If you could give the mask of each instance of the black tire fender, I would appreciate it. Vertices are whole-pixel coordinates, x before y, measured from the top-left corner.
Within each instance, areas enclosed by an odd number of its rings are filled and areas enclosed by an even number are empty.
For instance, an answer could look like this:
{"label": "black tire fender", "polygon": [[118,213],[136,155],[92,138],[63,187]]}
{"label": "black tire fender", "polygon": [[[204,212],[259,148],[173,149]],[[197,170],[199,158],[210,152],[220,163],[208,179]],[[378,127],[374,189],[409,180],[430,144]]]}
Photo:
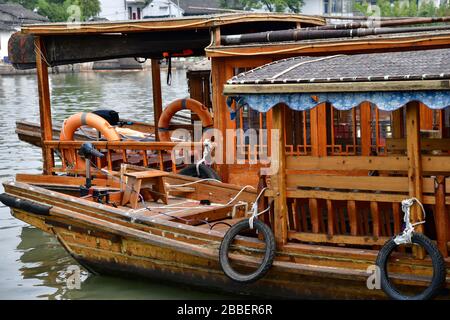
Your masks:
{"label": "black tire fender", "polygon": [[192,177],[197,177],[201,179],[214,179],[220,181],[221,181],[221,179],[219,175],[210,167],[204,164],[200,164],[199,169],[200,177],[197,172],[197,168],[196,164],[191,164],[182,169],[178,172],[178,174]]}
{"label": "black tire fender", "polygon": [[253,223],[255,229],[263,234],[266,248],[262,264],[258,268],[257,270],[250,274],[241,274],[235,271],[231,266],[228,254],[231,245],[234,239],[241,231],[250,229],[250,225],[249,220],[245,220],[241,221],[230,228],[225,235],[221,243],[219,251],[219,261],[222,269],[226,276],[237,283],[247,284],[255,282],[265,276],[272,266],[275,255],[276,245],[274,236],[272,230],[265,224],[259,220],[255,219]]}
{"label": "black tire fender", "polygon": [[376,264],[379,268],[380,272],[381,288],[391,299],[398,300],[429,300],[436,296],[444,286],[446,281],[446,271],[445,262],[439,250],[433,242],[426,236],[420,233],[413,233],[411,240],[413,244],[422,246],[430,256],[433,268],[433,274],[431,284],[422,292],[414,296],[408,296],[401,294],[389,280],[387,269],[387,264],[389,257],[398,246],[393,239],[389,240],[381,249],[377,257]]}

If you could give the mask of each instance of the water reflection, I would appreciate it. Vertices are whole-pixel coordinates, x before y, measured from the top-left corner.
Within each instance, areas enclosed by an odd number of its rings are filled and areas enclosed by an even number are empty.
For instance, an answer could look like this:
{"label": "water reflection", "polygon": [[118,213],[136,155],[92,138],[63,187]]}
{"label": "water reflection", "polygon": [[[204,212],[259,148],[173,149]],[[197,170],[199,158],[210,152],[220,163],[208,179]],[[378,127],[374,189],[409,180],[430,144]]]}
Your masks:
{"label": "water reflection", "polygon": [[[11,217],[9,208],[0,206],[0,252],[1,256],[0,269],[0,299],[157,299],[218,298],[222,296],[173,285],[146,281],[124,280],[124,279],[90,275],[83,271],[81,290],[68,290],[65,281],[66,271],[68,267],[76,263],[59,244],[55,238],[45,234],[39,230]],[[52,99],[53,122],[59,123],[72,114],[76,112],[107,108],[117,110],[122,117],[151,122],[153,116],[150,72],[126,72],[116,73],[106,72],[104,73],[89,73],[52,75],[50,80]],[[24,120],[37,122],[39,118],[36,76],[0,76],[0,182],[12,179],[16,173],[38,173],[42,170],[41,151],[18,140],[15,130],[15,120]],[[188,96],[185,71],[173,71],[172,87],[163,84],[163,98],[166,103],[175,99]]]}

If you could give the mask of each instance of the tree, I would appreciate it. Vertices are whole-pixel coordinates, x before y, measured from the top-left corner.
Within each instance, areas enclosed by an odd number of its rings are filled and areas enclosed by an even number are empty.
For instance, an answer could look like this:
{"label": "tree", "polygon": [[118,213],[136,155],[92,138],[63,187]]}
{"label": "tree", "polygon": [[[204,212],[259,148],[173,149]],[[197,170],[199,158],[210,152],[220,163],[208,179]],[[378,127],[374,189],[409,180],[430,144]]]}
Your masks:
{"label": "tree", "polygon": [[[436,6],[433,1],[422,1],[419,7],[416,0],[395,0],[392,2],[389,0],[377,0],[376,4],[380,10],[381,17],[402,17],[406,16],[413,17],[419,16],[420,17],[447,16],[450,12],[450,4],[448,1],[444,2],[437,7]],[[354,6],[355,10],[367,15],[371,15],[371,7],[367,1],[355,2]]]}
{"label": "tree", "polygon": [[220,0],[221,7],[224,8],[249,11],[257,9],[263,9],[270,12],[292,12],[297,13],[301,12],[301,8],[304,2],[303,0]]}
{"label": "tree", "polygon": [[[69,20],[73,20],[73,14],[79,12],[79,17],[75,18],[78,20],[85,21],[92,17],[97,16],[101,9],[99,0],[5,0],[0,0],[0,2],[5,2],[18,3],[31,10],[36,10],[40,15],[48,17],[51,22],[64,22]],[[72,5],[78,6],[80,10],[70,10]]]}

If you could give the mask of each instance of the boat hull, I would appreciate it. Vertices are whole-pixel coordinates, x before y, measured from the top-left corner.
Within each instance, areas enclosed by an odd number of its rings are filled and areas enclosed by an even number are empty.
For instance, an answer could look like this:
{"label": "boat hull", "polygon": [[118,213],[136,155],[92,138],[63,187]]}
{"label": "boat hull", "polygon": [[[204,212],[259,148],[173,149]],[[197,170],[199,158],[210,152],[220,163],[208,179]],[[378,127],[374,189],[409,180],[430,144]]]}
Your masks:
{"label": "boat hull", "polygon": [[[22,208],[12,208],[13,216],[46,232],[54,235],[62,245],[80,264],[93,273],[153,279],[152,281],[173,282],[209,290],[262,297],[299,299],[386,299],[385,294],[380,290],[371,290],[367,288],[367,268],[375,263],[377,251],[294,244],[289,244],[277,250],[277,256],[271,269],[265,277],[253,284],[243,285],[232,281],[225,276],[221,269],[218,259],[218,249],[225,232],[196,227],[156,218],[147,220],[133,219],[125,215],[120,220],[118,214],[119,210],[54,192],[47,192],[43,196],[44,189],[19,183],[4,184],[8,195],[27,201],[37,202],[41,205],[49,206],[48,214],[37,214]],[[404,269],[426,269],[419,261],[405,262]],[[450,262],[447,258],[447,287],[450,282]],[[249,260],[240,260],[243,265],[254,266],[256,262]],[[415,279],[405,279],[410,284],[414,284]],[[450,295],[446,294],[438,297],[448,299]],[[242,245],[247,247],[253,244],[247,244],[244,239]]]}

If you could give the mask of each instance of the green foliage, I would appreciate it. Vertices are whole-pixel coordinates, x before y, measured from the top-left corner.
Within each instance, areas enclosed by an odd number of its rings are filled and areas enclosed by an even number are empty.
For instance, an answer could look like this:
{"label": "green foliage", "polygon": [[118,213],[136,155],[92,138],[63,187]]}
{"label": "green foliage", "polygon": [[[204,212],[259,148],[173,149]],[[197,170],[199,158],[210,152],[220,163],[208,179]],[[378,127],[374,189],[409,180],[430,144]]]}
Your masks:
{"label": "green foliage", "polygon": [[[40,15],[48,17],[53,22],[62,22],[80,20],[85,21],[92,17],[96,16],[100,11],[100,4],[99,0],[0,0],[0,3],[5,2],[18,3],[31,10],[37,9],[37,11]],[[74,14],[78,16],[79,12],[79,17],[74,18]],[[77,8],[73,7],[74,5],[79,7],[79,11]]]}
{"label": "green foliage", "polygon": [[253,9],[264,9],[271,12],[292,12],[297,13],[301,12],[301,8],[305,2],[302,0],[220,0],[221,7],[224,8],[249,11]]}
{"label": "green foliage", "polygon": [[[389,0],[377,0],[376,4],[380,10],[381,17],[422,17],[445,16],[450,15],[450,2],[444,2],[438,7],[431,1],[424,1],[418,6],[416,0],[396,0],[392,2]],[[369,10],[370,6],[366,0],[361,2],[355,2],[354,7],[355,11],[359,11],[365,15],[373,15],[375,14],[374,10]]]}

